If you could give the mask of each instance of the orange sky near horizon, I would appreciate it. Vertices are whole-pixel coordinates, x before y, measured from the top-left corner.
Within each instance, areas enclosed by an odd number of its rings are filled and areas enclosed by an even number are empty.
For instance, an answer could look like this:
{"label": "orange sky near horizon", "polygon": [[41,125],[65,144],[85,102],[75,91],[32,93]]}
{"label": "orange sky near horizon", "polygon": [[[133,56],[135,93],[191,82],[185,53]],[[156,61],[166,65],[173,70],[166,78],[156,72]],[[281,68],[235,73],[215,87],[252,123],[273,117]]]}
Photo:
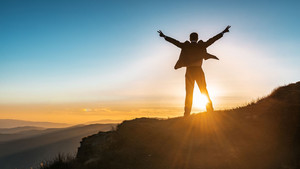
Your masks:
{"label": "orange sky near horizon", "polygon": [[[97,103],[93,102],[77,103],[53,103],[45,104],[47,103],[31,104],[22,103],[16,104],[0,104],[1,119],[13,119],[31,121],[42,121],[71,124],[71,125],[92,123],[97,121],[101,121],[101,123],[120,122],[124,120],[128,120],[141,117],[168,118],[175,117],[183,115],[184,99],[184,95],[180,99],[176,99],[178,103],[172,104],[160,103],[155,103],[151,104],[151,101],[144,102],[142,101],[120,101]],[[243,102],[240,100],[236,102],[236,98],[232,98],[220,99],[217,90],[215,90],[210,93],[211,97],[214,102],[214,106],[216,110],[232,108],[245,105],[253,100],[247,101],[246,97]],[[194,93],[194,97],[192,113],[199,113],[205,111],[205,105],[207,101],[206,97],[200,93],[199,89],[195,85]]]}

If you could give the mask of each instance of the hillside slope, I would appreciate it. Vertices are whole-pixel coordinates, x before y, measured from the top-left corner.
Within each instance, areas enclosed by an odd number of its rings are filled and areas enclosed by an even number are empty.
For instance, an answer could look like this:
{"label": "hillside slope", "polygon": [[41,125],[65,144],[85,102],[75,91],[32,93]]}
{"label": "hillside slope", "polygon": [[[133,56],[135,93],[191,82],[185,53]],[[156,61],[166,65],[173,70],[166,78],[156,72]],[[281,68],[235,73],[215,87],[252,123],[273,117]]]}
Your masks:
{"label": "hillside slope", "polygon": [[124,122],[118,126],[116,131],[102,132],[92,136],[84,138],[78,151],[76,159],[70,162],[69,168],[94,169],[94,168],[107,169],[123,169],[125,168],[136,169],[209,169],[217,168],[226,169],[236,168],[241,169],[249,169],[300,168],[300,82],[292,84],[276,89],[271,95],[257,102],[244,107],[225,111],[217,111],[213,113],[203,113],[184,118],[183,117],[164,120],[142,118]]}

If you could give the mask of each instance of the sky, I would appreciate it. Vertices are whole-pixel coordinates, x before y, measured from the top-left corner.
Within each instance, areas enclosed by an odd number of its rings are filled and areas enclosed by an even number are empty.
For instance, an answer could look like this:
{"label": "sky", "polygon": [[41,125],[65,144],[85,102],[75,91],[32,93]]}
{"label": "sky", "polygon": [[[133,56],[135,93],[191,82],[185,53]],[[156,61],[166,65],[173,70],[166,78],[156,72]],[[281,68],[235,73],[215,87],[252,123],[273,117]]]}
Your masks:
{"label": "sky", "polygon": [[[299,70],[300,22],[299,1],[264,1],[260,0],[244,1],[156,1],[126,1],[118,0],[108,1],[60,0],[44,1],[0,0],[0,118],[73,123],[81,123],[91,121],[107,119],[120,120],[144,116],[151,117],[170,117],[182,115],[185,92],[184,81],[185,69],[173,70],[181,50],[158,36],[157,30],[162,30],[165,34],[183,42],[187,40],[191,32],[198,32],[200,39],[206,40],[220,32],[228,25],[232,26],[229,32],[208,48],[208,52],[218,56],[220,60],[206,60],[203,64],[208,89],[216,109],[224,109],[244,105],[267,95],[276,87],[299,81],[300,69]],[[194,113],[203,110],[204,102],[198,88],[195,88],[194,103]]]}

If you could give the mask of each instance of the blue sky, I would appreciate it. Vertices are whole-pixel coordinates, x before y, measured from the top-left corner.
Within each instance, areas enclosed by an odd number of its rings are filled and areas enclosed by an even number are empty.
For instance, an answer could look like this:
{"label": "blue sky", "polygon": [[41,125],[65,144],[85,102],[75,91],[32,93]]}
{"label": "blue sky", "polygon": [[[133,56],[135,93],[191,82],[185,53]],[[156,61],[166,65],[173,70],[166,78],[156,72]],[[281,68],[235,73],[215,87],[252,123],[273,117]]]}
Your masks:
{"label": "blue sky", "polygon": [[220,93],[215,95],[215,100],[229,100],[222,105],[231,102],[241,104],[269,93],[274,87],[298,81],[300,72],[299,68],[300,24],[299,1],[125,1],[118,0],[113,1],[20,1],[0,1],[0,103],[41,103],[87,102],[91,101],[102,102],[126,101],[139,102],[147,102],[155,104],[181,104],[184,98],[184,70],[174,71],[173,67],[178,57],[180,50],[158,37],[156,31],[160,29],[166,34],[182,41],[186,40],[191,32],[195,31],[199,33],[200,38],[205,40],[218,33],[228,25],[232,26],[230,33],[225,35],[221,40],[208,49],[209,52],[217,55],[221,61],[209,61],[204,63],[204,68],[210,90],[218,89]]}

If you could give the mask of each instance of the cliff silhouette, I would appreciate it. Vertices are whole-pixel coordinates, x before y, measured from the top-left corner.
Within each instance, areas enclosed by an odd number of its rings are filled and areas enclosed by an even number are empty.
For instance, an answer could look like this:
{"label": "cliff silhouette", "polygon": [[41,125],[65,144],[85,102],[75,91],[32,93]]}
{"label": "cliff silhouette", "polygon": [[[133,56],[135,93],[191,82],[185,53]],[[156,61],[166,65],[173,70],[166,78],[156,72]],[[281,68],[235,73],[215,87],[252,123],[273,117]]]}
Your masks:
{"label": "cliff silhouette", "polygon": [[123,122],[116,127],[116,129],[108,132],[100,132],[97,134],[83,138],[75,158],[66,160],[62,159],[55,160],[41,168],[45,168],[106,169],[231,169],[235,168],[242,169],[273,169],[300,168],[300,81],[289,85],[277,88],[268,96],[245,106],[229,110],[217,111],[210,113],[201,113],[192,115],[188,117],[182,117],[167,119],[159,119],[141,118]]}

